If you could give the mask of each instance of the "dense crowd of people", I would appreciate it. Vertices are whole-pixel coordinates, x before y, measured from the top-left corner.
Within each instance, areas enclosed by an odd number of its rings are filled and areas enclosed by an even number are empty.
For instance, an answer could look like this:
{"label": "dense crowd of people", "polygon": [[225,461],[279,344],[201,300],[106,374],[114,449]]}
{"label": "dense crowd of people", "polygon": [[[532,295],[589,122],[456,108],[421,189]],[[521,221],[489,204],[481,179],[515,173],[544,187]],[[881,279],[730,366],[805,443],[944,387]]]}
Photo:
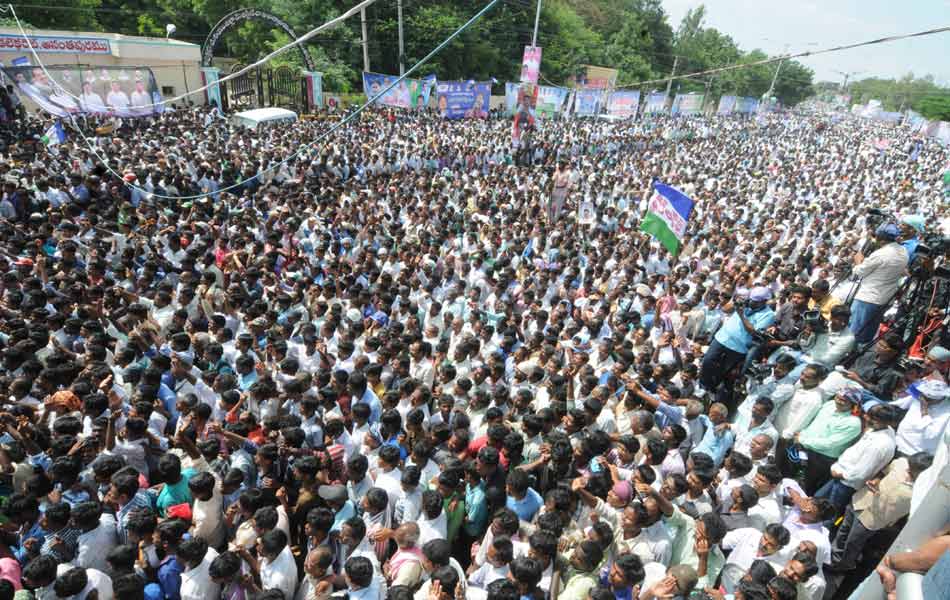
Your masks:
{"label": "dense crowd of people", "polygon": [[[124,124],[105,135],[70,128],[68,141],[15,161],[16,143],[0,163],[2,401],[0,447],[0,598],[319,600],[341,593],[360,600],[650,600],[662,598],[831,599],[848,577],[877,572],[892,598],[900,572],[927,570],[950,544],[944,531],[918,551],[882,556],[909,513],[915,483],[942,449],[950,416],[950,354],[940,326],[901,335],[898,301],[910,272],[929,274],[942,263],[941,249],[923,243],[946,228],[946,149],[891,125],[794,113],[740,117],[654,117],[618,123],[589,119],[539,122],[529,148],[511,148],[511,119],[446,121],[431,113],[372,110],[321,140],[331,123],[321,119],[247,131],[200,107]],[[638,229],[656,180],[676,187],[696,203],[676,256]],[[931,301],[926,317],[940,322],[946,305]]]}

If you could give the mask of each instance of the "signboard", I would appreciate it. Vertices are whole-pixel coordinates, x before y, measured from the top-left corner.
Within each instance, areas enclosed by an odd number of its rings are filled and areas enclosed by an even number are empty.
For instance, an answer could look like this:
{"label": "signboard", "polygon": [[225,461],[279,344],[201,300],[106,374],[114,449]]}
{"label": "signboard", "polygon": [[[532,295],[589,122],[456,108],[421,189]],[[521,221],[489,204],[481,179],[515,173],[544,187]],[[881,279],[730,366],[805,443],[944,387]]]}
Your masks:
{"label": "signboard", "polygon": [[600,90],[590,90],[580,89],[575,91],[575,114],[580,115],[594,115],[600,113],[601,104],[604,93]]}
{"label": "signboard", "polygon": [[588,65],[584,65],[581,71],[575,78],[575,82],[578,88],[589,89],[605,90],[609,88],[613,88],[616,84],[619,71],[616,69]]}
{"label": "signboard", "polygon": [[489,107],[491,92],[491,82],[477,82],[471,81],[449,81],[437,83],[438,111],[441,116],[451,119],[470,118],[486,118]]}
{"label": "signboard", "polygon": [[[533,114],[540,118],[550,118],[558,114],[562,111],[569,92],[566,88],[547,86],[533,86],[534,92]],[[506,109],[508,114],[515,115],[517,106],[521,103],[521,96],[522,90],[529,86],[511,82],[507,82],[506,87]]]}
{"label": "signboard", "polygon": [[664,112],[667,98],[666,93],[652,93],[647,96],[644,111],[647,114],[651,114]]}
{"label": "signboard", "polygon": [[675,97],[672,109],[672,114],[697,114],[701,112],[704,96],[703,94],[679,94]]}
{"label": "signboard", "polygon": [[750,114],[755,112],[759,103],[758,99],[751,97],[738,97],[736,104],[735,112],[742,114]]}
{"label": "signboard", "polygon": [[717,114],[723,115],[732,113],[736,109],[737,100],[736,96],[721,96],[717,110]]}
{"label": "signboard", "polygon": [[[374,103],[397,108],[425,108],[428,104],[431,92],[436,83],[434,74],[422,79],[405,79],[380,97]],[[389,87],[399,77],[394,75],[386,75],[363,72],[363,88],[368,100],[371,100]]]}
{"label": "signboard", "polygon": [[636,116],[639,105],[640,91],[619,91],[610,94],[607,105],[607,114],[625,117]]}
{"label": "signboard", "polygon": [[522,68],[520,79],[521,83],[529,83],[536,84],[538,83],[542,50],[541,47],[531,46],[527,46],[524,48]]}
{"label": "signboard", "polygon": [[4,67],[4,74],[16,84],[21,95],[28,98],[42,110],[60,118],[68,115],[91,114],[112,115],[122,117],[141,117],[163,112],[162,98],[153,73],[149,67],[109,67],[81,68],[69,66],[48,66],[49,77],[39,66]]}
{"label": "signboard", "polygon": [[18,51],[27,50],[31,47],[38,53],[96,54],[112,54],[111,45],[108,39],[84,37],[60,36],[29,35],[25,38],[16,34],[0,34],[0,51]]}

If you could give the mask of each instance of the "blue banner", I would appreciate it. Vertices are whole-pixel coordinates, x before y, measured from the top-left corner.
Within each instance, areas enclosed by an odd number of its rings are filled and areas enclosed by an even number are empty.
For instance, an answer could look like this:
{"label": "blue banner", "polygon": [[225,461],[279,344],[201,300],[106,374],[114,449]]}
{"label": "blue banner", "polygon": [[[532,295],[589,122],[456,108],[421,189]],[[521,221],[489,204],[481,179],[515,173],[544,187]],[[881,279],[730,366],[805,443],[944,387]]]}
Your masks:
{"label": "blue banner", "polygon": [[491,93],[491,82],[477,82],[471,81],[446,81],[437,83],[438,112],[442,116],[450,119],[473,118],[486,118],[489,109]]}
{"label": "blue banner", "polygon": [[[392,107],[418,109],[416,108],[425,108],[428,104],[431,92],[437,81],[434,74],[421,79],[406,79],[381,96],[375,103]],[[363,80],[364,92],[368,100],[372,99],[397,80],[399,76],[363,72]]]}
{"label": "blue banner", "polygon": [[580,115],[595,115],[600,112],[601,104],[604,93],[602,90],[586,90],[578,89],[575,93],[575,114]]}
{"label": "blue banner", "polygon": [[644,112],[650,114],[664,112],[667,98],[666,93],[653,93],[647,96]]}
{"label": "blue banner", "polygon": [[750,114],[755,112],[759,103],[757,99],[753,97],[741,97],[737,99],[735,112],[743,114]]}
{"label": "blue banner", "polygon": [[639,105],[640,91],[615,91],[609,96],[607,107],[607,114],[625,117],[636,116]]}
{"label": "blue banner", "polygon": [[723,115],[732,113],[735,109],[737,101],[737,96],[722,96],[720,99],[717,111],[717,114]]}

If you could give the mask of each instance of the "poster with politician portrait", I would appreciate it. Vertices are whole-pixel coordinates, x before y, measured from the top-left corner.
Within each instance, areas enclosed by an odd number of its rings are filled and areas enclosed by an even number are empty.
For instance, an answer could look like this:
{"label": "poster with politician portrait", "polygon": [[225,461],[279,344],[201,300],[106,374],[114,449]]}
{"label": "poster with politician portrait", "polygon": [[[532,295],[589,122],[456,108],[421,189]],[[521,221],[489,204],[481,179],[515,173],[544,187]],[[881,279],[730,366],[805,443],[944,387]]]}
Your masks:
{"label": "poster with politician portrait", "polygon": [[38,66],[24,65],[4,67],[4,74],[17,86],[17,92],[40,110],[61,118],[71,115],[106,115],[126,118],[145,117],[161,113],[163,109],[161,92],[152,71],[149,67],[114,67],[50,66],[45,68]]}

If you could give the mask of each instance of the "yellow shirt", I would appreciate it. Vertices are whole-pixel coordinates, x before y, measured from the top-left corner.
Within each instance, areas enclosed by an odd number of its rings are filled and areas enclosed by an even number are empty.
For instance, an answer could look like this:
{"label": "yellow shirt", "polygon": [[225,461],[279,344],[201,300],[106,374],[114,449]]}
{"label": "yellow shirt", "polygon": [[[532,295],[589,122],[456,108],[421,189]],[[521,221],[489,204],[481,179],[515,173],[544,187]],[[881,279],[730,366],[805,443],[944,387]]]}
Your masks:
{"label": "yellow shirt", "polygon": [[843,304],[840,300],[834,297],[829,293],[820,303],[816,303],[814,299],[809,300],[809,309],[812,310],[819,309],[821,316],[827,323],[831,318],[831,310],[836,306]]}

